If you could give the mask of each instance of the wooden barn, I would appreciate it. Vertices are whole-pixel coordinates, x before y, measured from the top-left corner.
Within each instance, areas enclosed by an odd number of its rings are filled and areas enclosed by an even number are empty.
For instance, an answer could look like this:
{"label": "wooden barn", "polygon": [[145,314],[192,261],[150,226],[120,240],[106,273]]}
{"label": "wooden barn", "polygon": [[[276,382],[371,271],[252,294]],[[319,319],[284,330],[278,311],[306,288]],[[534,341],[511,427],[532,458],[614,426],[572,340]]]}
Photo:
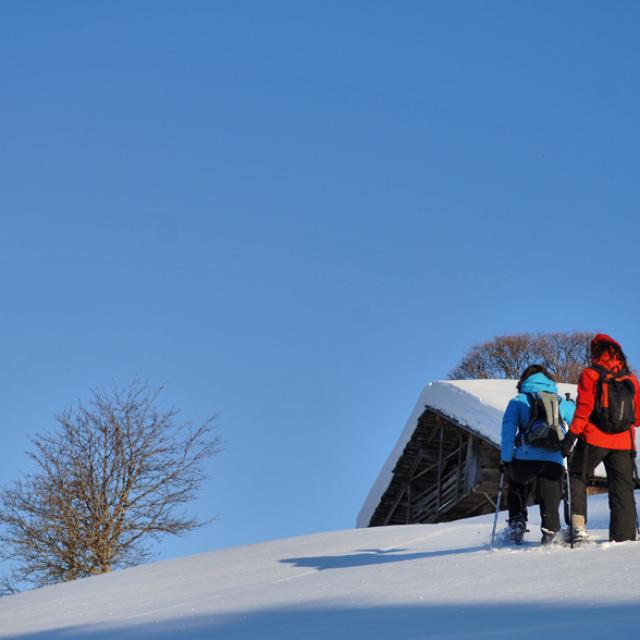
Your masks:
{"label": "wooden barn", "polygon": [[[499,459],[502,416],[508,402],[516,393],[515,380],[467,380],[433,382],[424,389],[397,444],[387,460],[371,490],[357,520],[358,527],[441,522],[494,512],[499,480]],[[570,393],[572,398],[576,397],[576,385],[559,384],[559,393]],[[602,470],[597,470],[594,485],[606,484]]]}

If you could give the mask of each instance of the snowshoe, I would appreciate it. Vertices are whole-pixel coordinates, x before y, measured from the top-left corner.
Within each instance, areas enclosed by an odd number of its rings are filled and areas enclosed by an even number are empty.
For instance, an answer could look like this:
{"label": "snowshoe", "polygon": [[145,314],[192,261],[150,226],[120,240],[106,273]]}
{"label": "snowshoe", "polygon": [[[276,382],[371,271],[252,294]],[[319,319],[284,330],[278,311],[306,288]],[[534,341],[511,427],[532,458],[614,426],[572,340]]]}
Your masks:
{"label": "snowshoe", "polygon": [[526,526],[526,521],[520,519],[516,520],[515,519],[508,522],[508,526],[504,533],[504,542],[512,542],[518,545],[522,545],[524,534],[529,531]]}
{"label": "snowshoe", "polygon": [[565,544],[574,546],[584,544],[590,541],[590,538],[586,528],[586,519],[584,515],[575,513],[571,515],[571,525],[563,529],[563,540]]}
{"label": "snowshoe", "polygon": [[555,541],[556,536],[556,532],[542,528],[541,530],[542,532],[541,545],[545,546],[552,545]]}
{"label": "snowshoe", "polygon": [[563,542],[569,546],[572,542],[574,546],[582,545],[591,541],[591,539],[586,529],[581,527],[582,528],[573,528],[573,532],[568,526],[562,531]]}

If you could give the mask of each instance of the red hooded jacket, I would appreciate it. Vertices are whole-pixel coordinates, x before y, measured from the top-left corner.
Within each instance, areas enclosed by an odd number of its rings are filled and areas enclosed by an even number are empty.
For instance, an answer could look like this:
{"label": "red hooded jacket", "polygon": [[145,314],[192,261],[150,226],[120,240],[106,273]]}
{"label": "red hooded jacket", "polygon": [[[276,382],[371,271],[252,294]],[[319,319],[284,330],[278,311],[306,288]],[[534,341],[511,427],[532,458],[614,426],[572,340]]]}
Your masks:
{"label": "red hooded jacket", "polygon": [[[617,434],[605,433],[589,420],[595,407],[597,383],[600,375],[597,371],[591,368],[585,368],[581,374],[578,384],[578,393],[575,413],[569,430],[576,435],[582,435],[588,444],[602,448],[624,450],[635,448],[635,433],[634,429]],[[603,367],[615,373],[621,370],[625,364],[622,360],[605,352],[602,357],[596,360],[592,360],[592,364]],[[631,373],[632,381],[636,390],[635,396],[636,426],[640,425],[640,383],[635,375]],[[622,351],[621,345],[605,334],[599,334],[592,340],[592,346],[598,342],[606,342],[616,346]]]}

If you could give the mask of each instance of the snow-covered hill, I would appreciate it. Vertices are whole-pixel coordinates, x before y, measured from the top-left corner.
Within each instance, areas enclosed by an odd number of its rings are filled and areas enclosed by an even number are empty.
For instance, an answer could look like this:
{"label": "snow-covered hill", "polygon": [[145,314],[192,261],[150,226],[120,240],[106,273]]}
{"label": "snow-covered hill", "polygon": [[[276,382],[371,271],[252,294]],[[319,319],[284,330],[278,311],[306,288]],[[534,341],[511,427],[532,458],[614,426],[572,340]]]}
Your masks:
{"label": "snow-covered hill", "polygon": [[[484,516],[453,523],[350,530],[293,538],[158,563],[0,599],[0,637],[35,640],[84,639],[92,640],[153,638],[194,640],[215,639],[305,640],[324,639],[478,639],[511,638],[523,640],[558,637],[564,640],[585,640],[605,637],[634,638],[640,621],[640,543],[600,544],[574,550],[562,547],[542,548],[533,543],[521,548],[488,551],[491,517]],[[608,515],[605,495],[591,499],[590,523],[601,540],[605,540]],[[532,521],[530,539],[538,543],[538,528]]]}

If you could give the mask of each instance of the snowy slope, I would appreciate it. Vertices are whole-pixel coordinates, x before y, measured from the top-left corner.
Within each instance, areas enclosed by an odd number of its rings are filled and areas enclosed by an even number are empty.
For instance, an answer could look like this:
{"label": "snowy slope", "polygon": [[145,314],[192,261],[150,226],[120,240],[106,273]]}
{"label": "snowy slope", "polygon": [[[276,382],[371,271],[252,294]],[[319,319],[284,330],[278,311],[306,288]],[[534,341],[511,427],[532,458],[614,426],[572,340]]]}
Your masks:
{"label": "snowy slope", "polygon": [[[508,403],[516,395],[516,380],[454,380],[433,382],[428,384],[421,393],[411,414],[399,438],[372,487],[357,518],[356,527],[366,527],[391,480],[394,467],[415,430],[419,419],[427,406],[440,412],[499,446],[501,441],[501,425],[504,412]],[[572,384],[558,384],[558,392],[563,395],[568,392],[575,401],[577,394],[577,386]],[[604,477],[604,468],[600,466],[596,473]]]}
{"label": "snowy slope", "polygon": [[[513,638],[529,640],[551,637],[573,640],[607,637],[633,638],[640,623],[640,543],[602,544],[580,549],[528,547],[488,551],[491,517],[486,516],[452,523],[349,530],[275,541],[159,563],[0,599],[0,637],[28,639],[200,639],[318,640],[323,639],[473,639]],[[591,501],[591,527],[607,527],[606,496],[598,496]],[[538,539],[537,527],[532,526],[531,539]]]}

